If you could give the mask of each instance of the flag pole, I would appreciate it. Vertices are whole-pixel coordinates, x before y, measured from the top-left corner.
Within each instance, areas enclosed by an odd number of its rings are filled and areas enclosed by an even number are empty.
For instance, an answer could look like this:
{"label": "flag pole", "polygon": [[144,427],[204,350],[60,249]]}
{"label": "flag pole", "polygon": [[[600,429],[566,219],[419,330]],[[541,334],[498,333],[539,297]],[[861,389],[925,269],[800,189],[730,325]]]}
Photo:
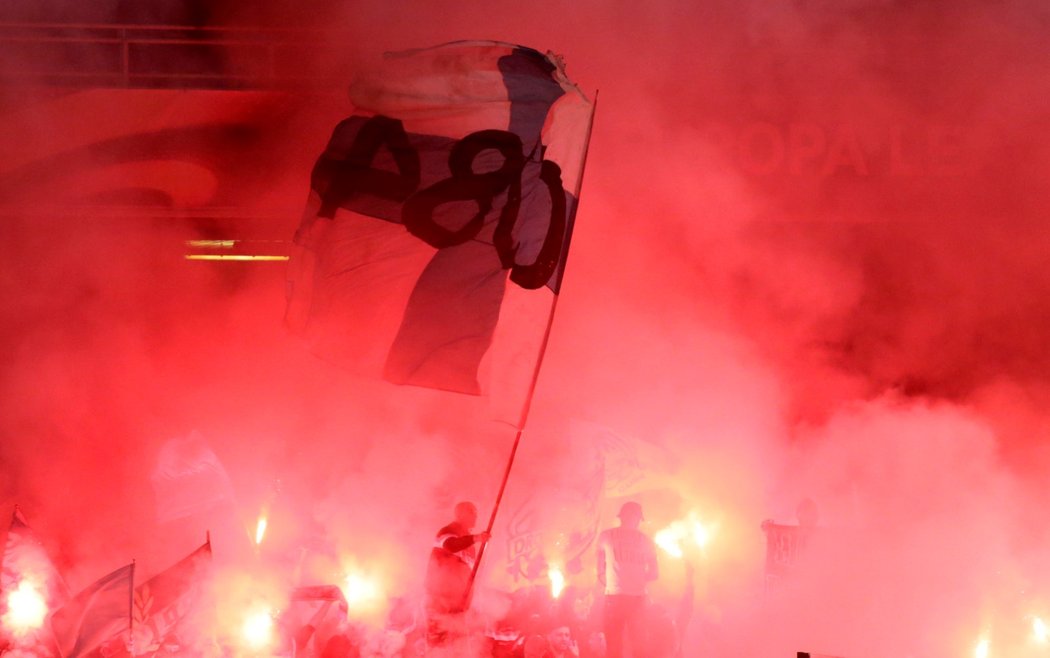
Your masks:
{"label": "flag pole", "polygon": [[[556,294],[552,303],[539,349],[537,358],[516,428],[516,433],[497,495],[485,532],[491,534],[520,443],[524,428],[528,418],[542,363],[549,341],[555,312],[560,294]],[[577,208],[579,204],[583,175],[589,150],[590,141],[598,98],[598,90],[596,90],[589,119],[580,166],[579,175],[576,181],[574,192]],[[462,604],[463,609],[467,608],[472,597],[473,586],[488,542],[480,546],[467,583]]]}
{"label": "flag pole", "polygon": [[130,655],[135,657],[136,653],[133,622],[134,620],[134,589],[136,560],[133,558],[131,565],[131,577],[129,581],[129,611],[128,615],[129,625],[129,638],[128,645]]}

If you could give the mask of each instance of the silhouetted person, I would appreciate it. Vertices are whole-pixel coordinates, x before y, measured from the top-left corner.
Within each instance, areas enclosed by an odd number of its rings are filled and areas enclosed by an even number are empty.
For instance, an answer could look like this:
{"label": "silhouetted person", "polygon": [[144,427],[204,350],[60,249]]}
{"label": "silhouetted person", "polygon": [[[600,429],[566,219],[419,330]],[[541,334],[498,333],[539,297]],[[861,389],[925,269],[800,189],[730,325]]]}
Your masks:
{"label": "silhouetted person", "polygon": [[818,539],[819,511],[815,502],[810,497],[804,497],[796,507],[796,517],[799,525],[780,524],[768,519],[762,522],[761,526],[766,538],[766,590],[773,590],[781,580],[788,577],[794,571],[805,554]]}
{"label": "silhouetted person", "polygon": [[671,658],[680,655],[680,649],[679,632],[674,618],[669,610],[659,605],[654,605],[649,608],[646,615],[646,658]]}
{"label": "silhouetted person", "polygon": [[624,654],[625,642],[630,647],[632,656],[636,658],[643,652],[644,637],[639,627],[643,622],[647,584],[657,578],[658,574],[655,546],[652,540],[638,529],[643,517],[641,506],[635,502],[623,503],[619,513],[620,527],[604,530],[599,536],[597,546],[598,579],[605,592],[603,623],[608,658],[621,658]]}
{"label": "silhouetted person", "polygon": [[606,658],[606,644],[604,634],[599,631],[591,632],[581,650],[581,658]]}
{"label": "silhouetted person", "polygon": [[[478,515],[476,506],[469,502],[459,502],[454,509],[455,520],[438,531],[428,564],[425,582],[427,623],[427,644],[431,647],[449,646],[466,637],[464,614],[469,606],[469,593],[470,577],[477,554],[476,545],[489,540],[489,533],[472,534]],[[458,650],[450,648],[453,654]]]}
{"label": "silhouetted person", "polygon": [[540,635],[536,634],[531,636],[524,642],[522,658],[551,658],[547,639]]}
{"label": "silhouetted person", "polygon": [[344,632],[340,632],[332,635],[325,644],[323,649],[320,653],[320,658],[359,658],[360,654],[360,647]]}
{"label": "silhouetted person", "polygon": [[580,655],[577,644],[568,625],[555,625],[548,634],[547,638],[549,645],[549,655],[553,658],[579,658]]}

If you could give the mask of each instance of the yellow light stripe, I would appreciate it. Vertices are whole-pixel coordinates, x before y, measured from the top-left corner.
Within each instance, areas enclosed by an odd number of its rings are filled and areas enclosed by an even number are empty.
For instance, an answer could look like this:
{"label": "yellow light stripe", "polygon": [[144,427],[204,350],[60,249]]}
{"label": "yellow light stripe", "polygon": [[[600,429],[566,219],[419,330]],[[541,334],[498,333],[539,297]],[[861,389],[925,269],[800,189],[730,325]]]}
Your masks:
{"label": "yellow light stripe", "polygon": [[184,257],[188,260],[213,261],[288,261],[290,256],[270,255],[243,255],[221,254],[189,254]]}
{"label": "yellow light stripe", "polygon": [[190,247],[207,248],[232,248],[239,241],[235,240],[187,240],[186,245]]}

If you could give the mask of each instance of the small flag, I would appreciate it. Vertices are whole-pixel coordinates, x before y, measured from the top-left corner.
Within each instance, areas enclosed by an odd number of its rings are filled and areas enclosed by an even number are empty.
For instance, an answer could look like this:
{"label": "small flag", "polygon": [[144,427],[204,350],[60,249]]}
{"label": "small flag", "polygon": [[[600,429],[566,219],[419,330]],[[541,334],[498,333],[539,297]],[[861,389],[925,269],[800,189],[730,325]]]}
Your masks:
{"label": "small flag", "polygon": [[210,540],[175,564],[136,587],[134,593],[134,633],[136,654],[150,653],[156,650],[165,637],[169,635],[187,615],[191,614],[196,603],[201,597],[210,573],[212,554]]}
{"label": "small flag", "polygon": [[107,640],[129,629],[131,617],[132,588],[134,568],[134,562],[116,570],[91,584],[53,614],[51,620],[62,658],[77,658],[91,651]]}

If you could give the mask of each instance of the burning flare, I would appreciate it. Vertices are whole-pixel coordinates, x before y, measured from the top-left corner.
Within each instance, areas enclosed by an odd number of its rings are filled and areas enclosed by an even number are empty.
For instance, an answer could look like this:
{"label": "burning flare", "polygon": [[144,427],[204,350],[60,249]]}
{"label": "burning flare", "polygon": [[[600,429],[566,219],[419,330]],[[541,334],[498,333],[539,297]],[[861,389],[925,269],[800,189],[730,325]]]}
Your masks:
{"label": "burning flare", "polygon": [[690,540],[698,548],[702,550],[707,546],[711,538],[712,530],[700,520],[696,512],[690,512],[687,518],[677,520],[655,534],[654,542],[668,554],[676,558],[682,558],[684,554],[683,543]]}
{"label": "burning flare", "polygon": [[550,565],[548,572],[548,577],[550,581],[551,589],[551,596],[555,599],[559,598],[565,587],[565,576],[559,567],[555,565]]}
{"label": "burning flare", "polygon": [[252,650],[257,651],[272,645],[274,638],[274,621],[270,609],[256,609],[246,617],[242,626],[242,637],[247,647]]}
{"label": "burning flare", "polygon": [[47,603],[44,595],[36,583],[28,579],[24,579],[19,582],[18,586],[7,595],[7,609],[2,618],[3,626],[15,635],[22,635],[41,628],[48,613]]}
{"label": "burning flare", "polygon": [[362,611],[374,608],[381,602],[382,593],[379,582],[372,576],[356,570],[351,570],[345,577],[342,589],[350,610]]}
{"label": "burning flare", "polygon": [[255,542],[257,546],[262,544],[267,528],[268,522],[265,513],[259,516],[256,527],[255,536]]}
{"label": "burning flare", "polygon": [[1035,641],[1040,644],[1046,644],[1050,638],[1050,630],[1040,617],[1036,616],[1033,616],[1032,621],[1032,636]]}
{"label": "burning flare", "polygon": [[990,639],[986,636],[982,636],[974,648],[974,658],[989,658],[990,652]]}

